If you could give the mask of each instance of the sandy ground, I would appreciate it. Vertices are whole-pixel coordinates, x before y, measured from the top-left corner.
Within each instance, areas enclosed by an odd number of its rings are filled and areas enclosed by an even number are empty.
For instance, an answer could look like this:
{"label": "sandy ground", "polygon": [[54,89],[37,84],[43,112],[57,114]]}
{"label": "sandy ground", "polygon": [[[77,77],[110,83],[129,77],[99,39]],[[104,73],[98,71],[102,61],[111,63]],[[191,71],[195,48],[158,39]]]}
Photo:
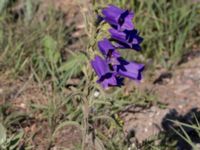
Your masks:
{"label": "sandy ground", "polygon": [[199,55],[200,51],[196,51],[196,57],[190,56],[188,58],[188,62],[184,63],[177,67],[174,71],[170,72],[160,72],[160,76],[151,84],[145,82],[140,85],[144,88],[151,90],[155,92],[158,98],[159,102],[166,105],[164,109],[159,108],[159,105],[150,107],[152,108],[142,110],[138,112],[137,111],[141,107],[134,107],[130,108],[129,112],[122,114],[125,122],[124,130],[127,134],[134,131],[136,139],[141,142],[150,137],[157,134],[161,131],[165,130],[165,120],[170,119],[179,120],[190,119],[193,113],[199,116],[200,110],[200,63],[200,59]]}

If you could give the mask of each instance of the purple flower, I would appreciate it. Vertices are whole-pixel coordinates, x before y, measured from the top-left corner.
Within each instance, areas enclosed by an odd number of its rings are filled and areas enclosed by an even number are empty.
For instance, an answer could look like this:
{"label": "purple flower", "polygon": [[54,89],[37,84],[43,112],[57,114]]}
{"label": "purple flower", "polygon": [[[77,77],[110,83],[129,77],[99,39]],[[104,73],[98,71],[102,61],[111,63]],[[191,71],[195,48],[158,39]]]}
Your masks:
{"label": "purple flower", "polygon": [[125,60],[121,57],[119,57],[118,60],[120,63],[120,64],[115,66],[115,67],[117,74],[121,76],[130,78],[134,80],[141,80],[142,78],[142,74],[141,74],[144,69],[144,65],[142,64],[141,64],[134,62],[129,62]]}
{"label": "purple flower", "polygon": [[95,56],[94,60],[91,61],[91,64],[92,66],[99,78],[97,81],[97,83],[100,83],[103,88],[108,88],[110,86],[118,86],[122,85],[121,78],[115,76],[115,74],[110,70],[109,66],[105,60],[99,56]]}
{"label": "purple flower", "polygon": [[119,61],[118,63],[117,58],[121,56],[119,52],[116,51],[114,46],[112,44],[108,39],[104,38],[104,39],[98,42],[98,46],[100,51],[104,56],[107,62],[107,63],[114,64],[119,64]]}
{"label": "purple flower", "polygon": [[[124,76],[134,80],[141,80],[142,78],[142,72],[144,69],[144,65],[135,62],[131,62],[127,61],[121,57],[120,53],[116,50],[117,48],[124,49],[131,48],[129,49],[134,49],[138,51],[141,50],[140,44],[143,40],[143,38],[139,36],[139,33],[134,27],[132,20],[134,16],[133,12],[126,10],[121,9],[113,5],[107,5],[109,6],[105,8],[102,10],[103,18],[102,16],[98,16],[96,24],[97,26],[103,20],[111,25],[112,27],[109,31],[111,35],[111,39],[109,40],[106,38],[100,41],[98,41],[98,47],[100,52],[101,52],[105,59],[99,56],[95,56],[95,57],[91,62],[91,64],[96,73],[98,77],[97,83],[101,84],[102,88],[107,88],[111,86],[119,86],[123,85]],[[113,41],[114,45],[109,41]]]}
{"label": "purple flower", "polygon": [[122,31],[126,29],[126,30],[130,30],[134,29],[134,24],[133,26],[132,20],[134,16],[133,12],[129,12],[131,11],[121,9],[113,5],[108,5],[108,7],[103,9],[102,12],[102,13],[104,16],[104,20],[110,24],[112,26],[117,29]]}
{"label": "purple flower", "polygon": [[115,48],[108,39],[104,38],[104,39],[98,42],[98,46],[100,51],[105,57],[105,58],[118,57],[121,55],[115,50]]}
{"label": "purple flower", "polygon": [[115,41],[117,42],[117,47],[122,49],[125,48],[129,48],[134,49],[138,51],[142,50],[141,49],[140,44],[143,40],[143,38],[139,36],[139,32],[138,31],[134,29],[135,30],[126,30],[122,32],[119,31],[114,29],[109,29],[110,35],[111,33],[111,38]]}

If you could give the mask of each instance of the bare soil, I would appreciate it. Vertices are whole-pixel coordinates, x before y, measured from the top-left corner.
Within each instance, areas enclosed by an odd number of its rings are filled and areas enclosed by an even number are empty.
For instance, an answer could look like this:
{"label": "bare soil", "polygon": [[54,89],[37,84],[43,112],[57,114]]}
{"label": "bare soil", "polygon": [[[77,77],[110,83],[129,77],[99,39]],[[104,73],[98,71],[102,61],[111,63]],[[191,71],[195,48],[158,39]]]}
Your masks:
{"label": "bare soil", "polygon": [[125,123],[124,127],[124,131],[127,135],[134,131],[134,138],[140,143],[149,138],[165,130],[165,126],[170,122],[165,121],[168,119],[179,120],[187,123],[189,118],[189,121],[193,115],[199,116],[200,112],[200,63],[199,50],[193,52],[197,55],[193,56],[189,56],[194,53],[192,53],[187,56],[187,61],[182,64],[172,71],[170,72],[166,72],[160,71],[157,79],[152,83],[147,82],[149,81],[144,81],[138,88],[151,90],[155,92],[157,96],[159,101],[166,108],[160,108],[159,105],[153,106],[148,109],[142,109],[141,111],[137,111],[141,107],[133,107],[129,109],[126,113],[122,114],[122,118],[124,118]]}

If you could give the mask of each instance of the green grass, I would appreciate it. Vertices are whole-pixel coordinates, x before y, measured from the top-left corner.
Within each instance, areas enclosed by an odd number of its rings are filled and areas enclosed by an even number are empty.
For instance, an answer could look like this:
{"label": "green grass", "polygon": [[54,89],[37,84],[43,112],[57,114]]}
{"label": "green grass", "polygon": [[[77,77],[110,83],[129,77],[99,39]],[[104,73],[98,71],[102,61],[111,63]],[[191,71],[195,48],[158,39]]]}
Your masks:
{"label": "green grass", "polygon": [[[6,101],[0,108],[0,149],[14,149],[22,147],[28,149],[34,149],[31,141],[35,133],[31,135],[25,135],[24,128],[22,127],[23,121],[32,119],[38,122],[46,122],[50,131],[47,134],[47,148],[52,148],[55,143],[55,137],[61,129],[67,126],[75,126],[80,129],[82,137],[81,143],[74,143],[78,147],[84,147],[88,141],[88,136],[94,136],[96,145],[99,149],[118,150],[128,149],[129,144],[122,130],[123,125],[123,121],[117,114],[127,106],[132,104],[146,107],[151,104],[156,104],[156,96],[152,93],[148,91],[142,92],[136,89],[132,89],[127,95],[124,94],[125,88],[113,89],[110,91],[103,91],[96,83],[96,79],[90,66],[88,59],[93,53],[87,53],[83,50],[74,51],[68,48],[71,43],[78,42],[71,36],[75,29],[75,25],[66,26],[64,19],[64,14],[51,8],[47,9],[44,14],[38,14],[39,1],[29,1],[23,2],[22,13],[19,9],[11,11],[16,2],[12,0],[2,0],[0,4],[0,73],[8,79],[17,79],[30,77],[32,82],[36,83],[40,91],[46,96],[47,102],[39,104],[28,99],[28,112],[24,113],[19,112],[13,108],[11,101]],[[199,41],[197,33],[200,18],[198,13],[199,5],[195,4],[186,4],[180,1],[171,0],[170,2],[166,0],[162,0],[158,2],[154,0],[150,1],[144,1],[112,0],[106,1],[100,0],[95,4],[94,8],[104,6],[108,3],[112,3],[124,8],[134,9],[135,15],[135,25],[140,31],[145,40],[143,46],[143,54],[135,56],[135,53],[123,53],[130,59],[136,58],[141,61],[148,62],[149,58],[153,60],[152,67],[160,66],[169,68],[177,64],[181,59],[183,54],[190,49],[193,43]],[[104,37],[104,31],[100,31],[100,36],[96,36],[96,32],[92,24],[94,19],[93,13],[88,15],[81,11],[87,28],[83,37],[86,44],[82,49],[96,50],[95,46],[98,38],[103,35]],[[141,146],[143,148],[156,147],[153,143],[154,141],[148,141]],[[78,83],[73,83],[74,79],[78,79]],[[93,95],[99,91],[99,96]],[[40,119],[34,116],[40,114]],[[91,142],[87,145],[92,146]],[[159,144],[157,149],[161,148]]]}
{"label": "green grass", "polygon": [[0,44],[0,72],[16,76],[19,76],[27,74],[34,74],[35,79],[43,81],[49,78],[55,82],[59,86],[66,82],[69,78],[80,73],[81,69],[85,62],[86,58],[84,54],[79,52],[75,54],[70,50],[65,51],[68,61],[66,61],[66,56],[62,56],[62,52],[66,47],[73,39],[70,37],[73,30],[74,30],[74,26],[67,27],[64,22],[63,15],[62,13],[50,10],[45,14],[41,14],[40,17],[44,19],[45,17],[45,22],[40,21],[38,18],[38,14],[36,12],[32,19],[33,21],[26,20],[24,15],[18,16],[20,18],[14,18],[12,14],[5,12],[1,15],[0,31],[1,35]]}

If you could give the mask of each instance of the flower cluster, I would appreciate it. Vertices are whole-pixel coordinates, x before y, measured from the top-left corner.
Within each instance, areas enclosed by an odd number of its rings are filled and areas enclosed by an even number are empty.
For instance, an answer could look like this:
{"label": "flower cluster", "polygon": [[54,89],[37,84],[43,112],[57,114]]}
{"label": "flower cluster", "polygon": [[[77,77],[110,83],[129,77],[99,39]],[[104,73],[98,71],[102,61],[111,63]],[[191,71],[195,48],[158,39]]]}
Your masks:
{"label": "flower cluster", "polygon": [[[111,28],[109,31],[111,37],[110,41],[106,38],[98,42],[98,47],[104,58],[101,57],[96,55],[94,59],[95,60],[90,61],[92,66],[99,78],[97,81],[103,88],[107,88],[111,86],[119,86],[123,85],[123,81],[124,77],[127,77],[134,80],[141,80],[142,78],[141,72],[144,70],[144,66],[145,65],[134,62],[130,62],[121,57],[120,53],[116,50],[119,49],[133,49],[137,51],[141,50],[140,44],[143,40],[143,38],[139,36],[138,32],[134,27],[132,20],[134,16],[133,12],[126,10],[121,9],[113,5],[108,5],[108,7],[104,8],[102,11],[103,16],[103,20],[109,24],[110,24]],[[111,42],[112,39],[112,44]]]}

